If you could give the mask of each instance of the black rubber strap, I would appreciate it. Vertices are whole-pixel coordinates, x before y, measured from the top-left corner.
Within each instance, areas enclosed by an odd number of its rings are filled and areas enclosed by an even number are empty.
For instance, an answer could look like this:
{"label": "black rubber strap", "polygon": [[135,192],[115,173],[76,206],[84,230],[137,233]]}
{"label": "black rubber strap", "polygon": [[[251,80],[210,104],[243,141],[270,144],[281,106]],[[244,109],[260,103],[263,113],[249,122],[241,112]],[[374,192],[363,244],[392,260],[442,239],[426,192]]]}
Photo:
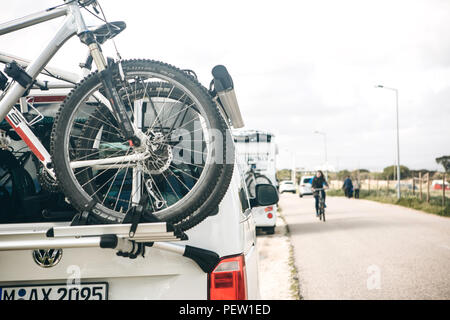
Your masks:
{"label": "black rubber strap", "polygon": [[143,206],[139,205],[138,206],[132,207],[126,215],[123,221],[123,223],[131,223],[130,231],[129,232],[129,236],[130,238],[134,237],[135,234],[137,229],[138,224],[141,222],[142,216],[144,211]]}
{"label": "black rubber strap", "polygon": [[221,257],[215,252],[208,250],[187,245],[186,246],[183,256],[187,257],[195,261],[202,270],[206,273],[212,272],[219,262]]}
{"label": "black rubber strap", "polygon": [[97,201],[93,200],[90,201],[85,207],[84,211],[75,215],[70,225],[71,226],[83,225],[87,225],[89,222],[89,218],[91,211],[94,207],[96,205]]}
{"label": "black rubber strap", "polygon": [[131,259],[135,259],[140,255],[142,255],[142,257],[146,257],[144,256],[145,252],[145,245],[142,243],[137,243],[133,242],[133,249],[131,253],[129,254],[129,258]]}

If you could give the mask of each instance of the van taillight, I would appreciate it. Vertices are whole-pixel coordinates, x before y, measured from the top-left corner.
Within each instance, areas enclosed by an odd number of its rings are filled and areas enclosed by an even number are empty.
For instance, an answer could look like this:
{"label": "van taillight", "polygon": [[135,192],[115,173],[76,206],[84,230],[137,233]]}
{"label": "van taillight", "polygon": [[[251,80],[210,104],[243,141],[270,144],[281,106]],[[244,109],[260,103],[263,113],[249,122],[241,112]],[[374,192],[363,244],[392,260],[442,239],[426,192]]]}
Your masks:
{"label": "van taillight", "polygon": [[209,300],[247,300],[247,288],[245,272],[245,260],[243,255],[233,257],[223,258],[212,272],[208,274],[209,290]]}
{"label": "van taillight", "polygon": [[268,212],[273,210],[273,207],[271,206],[269,206],[265,208],[265,212]]}

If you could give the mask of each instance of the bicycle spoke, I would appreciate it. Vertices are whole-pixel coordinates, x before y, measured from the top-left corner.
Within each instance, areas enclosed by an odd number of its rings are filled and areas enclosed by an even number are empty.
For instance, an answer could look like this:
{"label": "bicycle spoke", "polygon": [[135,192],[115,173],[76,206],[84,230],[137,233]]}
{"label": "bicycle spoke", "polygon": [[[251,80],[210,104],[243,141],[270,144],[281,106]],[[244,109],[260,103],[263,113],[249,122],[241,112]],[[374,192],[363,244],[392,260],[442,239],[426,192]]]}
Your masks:
{"label": "bicycle spoke", "polygon": [[[106,193],[105,192],[105,197],[104,195],[102,203],[103,205],[109,193],[110,192],[114,182],[117,176],[120,171],[121,170],[117,170],[116,174],[114,175],[114,179],[112,183],[110,185]],[[101,189],[100,187],[99,190]]]}
{"label": "bicycle spoke", "polygon": [[[183,76],[174,71],[174,78],[167,72],[158,77],[158,72],[139,61],[124,65],[124,79],[114,75],[113,83],[136,132],[136,136],[141,139],[141,144],[131,145],[124,137],[119,128],[119,123],[98,79],[84,87],[82,93],[85,98],[81,101],[71,101],[72,110],[63,127],[70,135],[70,146],[64,146],[66,159],[65,165],[73,172],[71,176],[77,189],[98,201],[98,209],[106,215],[111,214],[119,222],[121,214],[125,214],[131,207],[140,204],[147,210],[155,212],[161,211],[159,218],[168,219],[176,218],[177,211],[169,211],[171,207],[179,203],[178,208],[189,211],[192,203],[199,200],[195,189],[204,190],[201,186],[216,169],[206,163],[214,156],[212,145],[214,137],[210,133],[208,125],[216,123],[214,112],[209,112],[207,108],[214,107],[207,94],[198,93],[195,89],[198,84],[180,81]],[[68,144],[65,137],[64,144]]]}
{"label": "bicycle spoke", "polygon": [[[190,190],[178,177],[173,171],[168,168],[168,169],[171,173],[171,175],[172,175],[185,187],[187,191],[191,191]],[[157,162],[160,159],[156,159]]]}
{"label": "bicycle spoke", "polygon": [[173,188],[171,183],[169,182],[164,173],[164,172],[160,175],[162,175],[171,189],[178,199],[179,200],[181,199],[178,194]]}
{"label": "bicycle spoke", "polygon": [[[105,119],[106,121],[104,121],[101,119],[92,115],[93,114],[90,114],[83,110],[80,110],[78,111],[101,122],[116,129],[117,129],[118,132],[120,132],[120,129],[115,126],[107,119]],[[106,108],[108,111],[108,112],[110,111]],[[109,122],[106,122],[107,120]]]}
{"label": "bicycle spoke", "polygon": [[[163,111],[166,104],[166,101],[165,101],[159,113],[156,117],[155,119],[150,127],[150,129],[153,129],[154,125],[156,121],[159,117],[159,116],[162,112]],[[172,93],[175,87],[176,86],[172,85],[172,88],[167,98],[170,98],[170,96]]]}
{"label": "bicycle spoke", "polygon": [[82,185],[82,187],[83,187],[90,182],[102,175],[110,169],[114,167],[113,166],[119,163],[121,161],[118,161],[114,163],[105,169],[100,170],[98,170],[103,172],[99,174],[98,174],[92,178],[87,182]]}
{"label": "bicycle spoke", "polygon": [[[93,169],[92,168],[88,166],[88,167],[85,168],[77,172],[74,172],[75,177],[76,176],[81,173],[89,169]],[[111,155],[115,155],[123,151],[118,151],[114,153]]]}
{"label": "bicycle spoke", "polygon": [[181,173],[186,175],[190,177],[191,178],[195,179],[197,182],[199,179],[190,175],[182,170],[171,165],[168,166],[171,167],[175,169],[180,171]]}
{"label": "bicycle spoke", "polygon": [[[113,211],[114,210],[116,210],[116,207],[118,203],[120,196],[121,193],[123,188],[123,185],[127,176],[128,170],[129,168],[127,167],[123,178],[122,181],[121,186],[119,190],[118,196],[115,203]],[[128,162],[128,166],[129,164],[131,162]]]}

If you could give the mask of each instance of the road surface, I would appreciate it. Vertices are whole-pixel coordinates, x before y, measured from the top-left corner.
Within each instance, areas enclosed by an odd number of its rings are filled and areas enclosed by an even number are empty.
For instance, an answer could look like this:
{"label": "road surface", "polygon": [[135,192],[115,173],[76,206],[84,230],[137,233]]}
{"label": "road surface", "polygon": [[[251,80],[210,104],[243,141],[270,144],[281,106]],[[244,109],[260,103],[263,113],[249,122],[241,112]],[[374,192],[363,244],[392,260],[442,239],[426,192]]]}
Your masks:
{"label": "road surface", "polygon": [[326,223],[315,218],[314,201],[311,196],[301,198],[292,194],[283,194],[279,203],[291,233],[291,239],[294,249],[295,262],[299,273],[300,293],[304,299],[450,299],[450,219],[401,207],[364,200],[349,199],[341,197],[327,197]]}

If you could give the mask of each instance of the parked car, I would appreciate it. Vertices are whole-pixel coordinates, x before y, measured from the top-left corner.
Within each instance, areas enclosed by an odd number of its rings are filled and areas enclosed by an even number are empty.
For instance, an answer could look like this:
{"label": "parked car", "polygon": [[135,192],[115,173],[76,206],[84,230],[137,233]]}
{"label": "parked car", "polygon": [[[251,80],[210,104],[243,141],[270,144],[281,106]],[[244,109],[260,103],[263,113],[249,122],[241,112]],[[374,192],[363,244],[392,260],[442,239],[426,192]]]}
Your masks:
{"label": "parked car", "polygon": [[[411,183],[405,183],[401,182],[400,184],[400,188],[402,189],[413,190],[414,187],[414,191],[415,190],[418,190],[418,186],[414,185],[413,187],[413,184]],[[395,190],[396,188],[397,190],[398,184],[397,182],[394,186]]]}
{"label": "parked car", "polygon": [[279,187],[279,191],[281,194],[285,192],[290,192],[295,194],[296,193],[296,189],[295,185],[293,181],[281,181]]}
{"label": "parked car", "polygon": [[[442,190],[443,188],[444,183],[442,179],[440,180],[433,180],[431,186],[433,190]],[[450,185],[446,180],[445,185],[445,190],[450,190]]]}
{"label": "parked car", "polygon": [[303,197],[305,195],[311,195],[313,194],[312,189],[312,181],[314,177],[315,176],[302,176],[300,180],[299,189],[299,197]]}

